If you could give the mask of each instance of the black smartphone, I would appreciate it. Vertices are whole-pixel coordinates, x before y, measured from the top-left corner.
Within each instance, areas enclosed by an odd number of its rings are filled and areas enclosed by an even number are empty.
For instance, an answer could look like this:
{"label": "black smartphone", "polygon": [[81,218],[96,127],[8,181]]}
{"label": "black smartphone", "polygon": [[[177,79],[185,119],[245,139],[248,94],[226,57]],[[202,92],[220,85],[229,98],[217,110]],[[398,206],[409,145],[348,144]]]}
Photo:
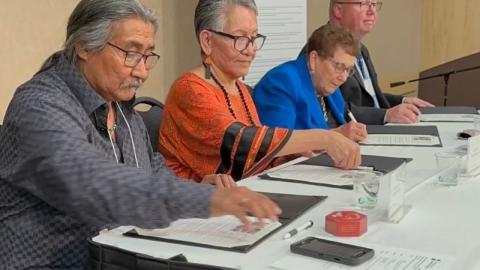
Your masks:
{"label": "black smartphone", "polygon": [[291,243],[290,250],[294,253],[330,261],[352,266],[357,266],[370,259],[374,256],[374,250],[367,248],[343,243],[312,237],[308,237],[292,244]]}

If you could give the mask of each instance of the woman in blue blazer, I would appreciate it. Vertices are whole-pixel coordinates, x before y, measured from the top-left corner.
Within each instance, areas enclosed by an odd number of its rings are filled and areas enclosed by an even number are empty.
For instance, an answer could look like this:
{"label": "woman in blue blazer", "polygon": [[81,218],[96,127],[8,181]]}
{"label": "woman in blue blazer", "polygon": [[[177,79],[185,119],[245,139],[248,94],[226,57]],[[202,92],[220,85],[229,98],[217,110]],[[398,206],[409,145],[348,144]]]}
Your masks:
{"label": "woman in blue blazer", "polygon": [[328,129],[334,126],[336,131],[355,141],[365,140],[367,134],[365,125],[351,121],[347,125],[345,102],[338,87],[343,84],[353,71],[354,62],[359,52],[359,44],[350,33],[331,24],[327,24],[316,30],[311,36],[307,44],[307,54],[301,56],[295,60],[284,63],[270,70],[255,87],[253,94],[254,101],[262,123],[269,126],[296,129],[308,129],[317,128]]}

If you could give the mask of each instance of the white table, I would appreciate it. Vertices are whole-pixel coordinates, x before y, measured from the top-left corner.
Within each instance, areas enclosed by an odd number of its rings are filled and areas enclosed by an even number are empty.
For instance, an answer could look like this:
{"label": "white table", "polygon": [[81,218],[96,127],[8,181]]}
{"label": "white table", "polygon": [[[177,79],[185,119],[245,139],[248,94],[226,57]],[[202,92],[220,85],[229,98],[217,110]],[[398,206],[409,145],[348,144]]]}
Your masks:
{"label": "white table", "polygon": [[[404,147],[362,146],[362,153],[398,157],[411,157],[415,159],[407,166],[407,187],[406,202],[414,207],[398,225],[377,220],[369,216],[368,232],[355,240],[361,242],[455,256],[456,260],[453,269],[471,270],[480,269],[480,216],[475,206],[480,203],[480,179],[462,179],[457,187],[444,187],[436,185],[433,180],[436,173],[434,156],[435,152],[459,146],[465,142],[456,139],[456,132],[470,127],[471,123],[433,123],[438,126],[444,147]],[[239,183],[257,191],[311,195],[329,195],[328,199],[309,211],[287,226],[273,235],[246,254],[153,241],[123,237],[120,230],[112,230],[93,239],[97,242],[115,246],[128,250],[160,258],[166,258],[182,253],[192,262],[210,264],[242,269],[268,269],[271,264],[290,253],[288,245],[310,235],[321,235],[333,237],[324,231],[324,216],[335,210],[349,208],[353,201],[353,191],[293,183],[262,180],[252,177]],[[281,237],[288,231],[310,220],[314,221],[314,227],[284,241]],[[340,240],[348,240],[348,238],[340,238]],[[300,264],[297,269],[302,269]]]}

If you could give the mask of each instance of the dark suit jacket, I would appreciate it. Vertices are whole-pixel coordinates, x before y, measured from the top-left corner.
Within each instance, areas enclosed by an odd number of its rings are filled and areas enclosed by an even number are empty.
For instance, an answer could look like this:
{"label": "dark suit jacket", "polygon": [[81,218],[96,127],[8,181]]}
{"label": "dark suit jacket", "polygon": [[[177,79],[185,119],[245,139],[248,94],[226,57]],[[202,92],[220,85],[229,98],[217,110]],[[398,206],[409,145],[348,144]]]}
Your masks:
{"label": "dark suit jacket", "polygon": [[[376,73],[367,48],[362,43],[361,51],[371,78],[373,87],[380,106],[380,108],[374,108],[374,103],[373,99],[367,91],[365,87],[362,79],[358,70],[350,77],[347,80],[340,88],[343,96],[351,111],[359,122],[367,124],[384,124],[384,120],[386,109],[387,109],[402,103],[403,96],[388,94],[382,92],[378,84],[377,74]],[[306,54],[306,47],[304,47],[299,55]]]}
{"label": "dark suit jacket", "polygon": [[361,53],[364,59],[371,78],[372,84],[381,109],[374,108],[374,100],[367,91],[365,87],[359,71],[357,70],[353,76],[349,77],[345,83],[340,88],[345,100],[349,105],[352,112],[356,117],[358,121],[369,124],[383,124],[385,113],[387,109],[402,103],[403,96],[388,94],[382,92],[379,86],[376,72],[374,66],[367,48],[362,43]]}

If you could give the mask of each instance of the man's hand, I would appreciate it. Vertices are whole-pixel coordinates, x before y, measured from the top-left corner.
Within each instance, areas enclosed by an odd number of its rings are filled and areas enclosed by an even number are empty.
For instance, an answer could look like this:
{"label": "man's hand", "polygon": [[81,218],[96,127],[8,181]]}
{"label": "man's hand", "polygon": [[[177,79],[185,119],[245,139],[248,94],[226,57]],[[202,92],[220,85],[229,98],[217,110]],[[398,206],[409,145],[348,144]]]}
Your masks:
{"label": "man's hand", "polygon": [[226,188],[237,187],[236,183],[233,178],[229,175],[225,174],[211,174],[213,175],[208,175],[204,176],[201,182],[203,184],[207,184],[216,185],[217,188]]}
{"label": "man's hand", "polygon": [[400,104],[387,110],[385,116],[385,118],[386,122],[391,123],[415,123],[419,121],[418,116],[420,114],[420,110],[414,105],[411,104],[407,104],[403,103],[405,104]]}
{"label": "man's hand", "polygon": [[326,152],[331,157],[334,162],[336,167],[349,170],[358,167],[361,163],[360,148],[358,144],[352,141],[341,134],[330,130],[329,134]]}
{"label": "man's hand", "polygon": [[277,221],[281,210],[276,204],[267,197],[259,193],[254,192],[245,187],[237,187],[233,188],[215,189],[210,202],[211,216],[232,215],[236,216],[244,225],[246,230],[249,231],[254,228],[246,216],[248,212],[259,219],[258,220],[262,225],[262,219],[268,218],[273,221]]}
{"label": "man's hand", "polygon": [[366,139],[367,135],[368,135],[367,132],[366,127],[364,124],[351,121],[351,122],[348,123],[334,129],[332,130],[339,133],[352,140],[353,141],[357,142]]}
{"label": "man's hand", "polygon": [[403,103],[410,104],[414,105],[419,108],[428,107],[435,107],[434,105],[422,99],[415,97],[405,97],[403,101]]}

